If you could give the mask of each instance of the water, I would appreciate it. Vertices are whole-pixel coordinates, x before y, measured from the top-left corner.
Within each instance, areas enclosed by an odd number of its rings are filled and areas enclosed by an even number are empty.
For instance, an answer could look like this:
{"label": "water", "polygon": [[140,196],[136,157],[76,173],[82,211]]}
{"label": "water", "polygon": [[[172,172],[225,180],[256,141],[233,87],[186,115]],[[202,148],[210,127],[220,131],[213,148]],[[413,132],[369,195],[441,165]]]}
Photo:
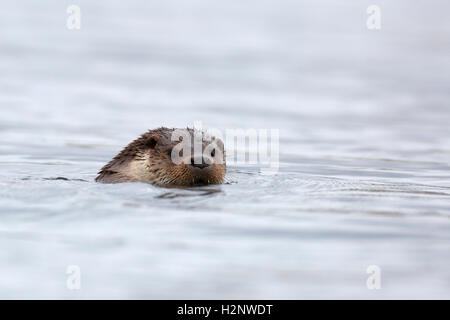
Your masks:
{"label": "water", "polygon": [[[342,5],[332,1],[214,1],[78,1],[82,14],[81,30],[68,31],[66,25],[68,1],[11,1],[2,5],[0,17],[0,298],[287,298],[450,298],[450,89],[450,23],[448,19],[449,1],[380,1],[383,27],[378,32],[366,29],[366,9],[370,2],[352,1]],[[209,128],[280,128],[280,174],[264,177],[256,167],[228,166],[227,184],[193,189],[164,189],[145,184],[102,185],[93,182],[99,168],[140,133],[159,126],[184,127],[199,119]],[[381,290],[368,290],[366,268],[372,264],[381,267]],[[81,290],[67,290],[67,266],[76,264],[81,270]]]}

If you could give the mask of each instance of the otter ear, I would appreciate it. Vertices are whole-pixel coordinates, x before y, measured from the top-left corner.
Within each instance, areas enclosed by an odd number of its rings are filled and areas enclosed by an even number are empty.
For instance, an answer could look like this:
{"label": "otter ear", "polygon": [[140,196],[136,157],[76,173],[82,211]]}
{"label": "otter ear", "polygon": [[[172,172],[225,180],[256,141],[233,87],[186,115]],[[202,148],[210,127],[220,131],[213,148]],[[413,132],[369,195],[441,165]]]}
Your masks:
{"label": "otter ear", "polygon": [[145,143],[146,146],[152,149],[154,149],[159,141],[159,139],[160,139],[158,135],[151,135],[150,137],[146,138]]}

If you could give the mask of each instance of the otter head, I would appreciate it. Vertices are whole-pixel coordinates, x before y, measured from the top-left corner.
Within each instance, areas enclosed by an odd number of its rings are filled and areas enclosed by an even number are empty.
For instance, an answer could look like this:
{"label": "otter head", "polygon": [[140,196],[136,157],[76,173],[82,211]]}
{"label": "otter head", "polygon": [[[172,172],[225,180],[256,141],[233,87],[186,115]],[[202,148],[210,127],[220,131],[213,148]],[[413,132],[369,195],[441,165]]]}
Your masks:
{"label": "otter head", "polygon": [[192,129],[173,129],[170,131],[166,131],[162,133],[149,133],[146,138],[145,144],[147,148],[141,151],[148,156],[145,162],[145,166],[148,171],[148,180],[153,183],[160,185],[167,185],[182,186],[212,184],[218,184],[222,182],[226,171],[224,148],[223,142],[219,139],[211,138],[206,137],[204,133],[196,131]]}
{"label": "otter head", "polygon": [[[106,166],[102,170],[96,181],[107,182],[118,182],[135,181],[148,182],[163,186],[190,186],[222,183],[226,172],[225,154],[223,140],[210,137],[201,132],[190,129],[176,129],[160,128],[146,133],[131,143]],[[108,171],[112,174],[107,175]]]}

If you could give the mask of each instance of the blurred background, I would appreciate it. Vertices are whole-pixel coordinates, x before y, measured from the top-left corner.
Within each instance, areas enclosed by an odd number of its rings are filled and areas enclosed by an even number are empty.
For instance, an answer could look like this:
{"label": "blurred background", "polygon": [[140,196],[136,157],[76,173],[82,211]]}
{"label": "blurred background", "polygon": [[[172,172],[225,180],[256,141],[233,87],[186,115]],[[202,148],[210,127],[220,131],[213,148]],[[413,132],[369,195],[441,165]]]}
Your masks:
{"label": "blurred background", "polygon": [[[0,15],[0,298],[133,298],[137,299],[230,298],[302,299],[317,298],[450,298],[450,165],[450,26],[448,1],[345,1],[223,1],[189,0],[147,1],[38,1],[4,1]],[[262,177],[257,167],[229,166],[226,185],[186,190],[169,190],[143,184],[100,185],[92,182],[98,170],[125,145],[145,130],[161,126],[184,127],[200,119],[206,128],[280,129],[280,174]],[[68,290],[66,269],[70,264],[81,267],[81,290]],[[368,265],[381,267],[381,290],[369,290],[366,285]],[[381,9],[381,30],[368,30],[366,9],[373,4]],[[81,28],[70,30],[66,26],[70,4],[81,8]]]}

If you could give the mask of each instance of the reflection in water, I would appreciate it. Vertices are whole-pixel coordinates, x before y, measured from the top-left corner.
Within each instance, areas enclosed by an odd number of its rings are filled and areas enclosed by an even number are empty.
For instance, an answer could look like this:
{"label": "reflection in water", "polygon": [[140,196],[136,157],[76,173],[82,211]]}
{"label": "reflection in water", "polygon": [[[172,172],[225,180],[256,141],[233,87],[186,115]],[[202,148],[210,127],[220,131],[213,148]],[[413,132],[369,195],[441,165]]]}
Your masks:
{"label": "reflection in water", "polygon": [[171,199],[181,197],[192,197],[205,196],[209,196],[218,193],[222,192],[221,191],[220,189],[210,189],[196,188],[198,189],[190,188],[184,188],[183,191],[173,192],[169,192],[161,194],[155,197],[155,198],[162,199]]}

